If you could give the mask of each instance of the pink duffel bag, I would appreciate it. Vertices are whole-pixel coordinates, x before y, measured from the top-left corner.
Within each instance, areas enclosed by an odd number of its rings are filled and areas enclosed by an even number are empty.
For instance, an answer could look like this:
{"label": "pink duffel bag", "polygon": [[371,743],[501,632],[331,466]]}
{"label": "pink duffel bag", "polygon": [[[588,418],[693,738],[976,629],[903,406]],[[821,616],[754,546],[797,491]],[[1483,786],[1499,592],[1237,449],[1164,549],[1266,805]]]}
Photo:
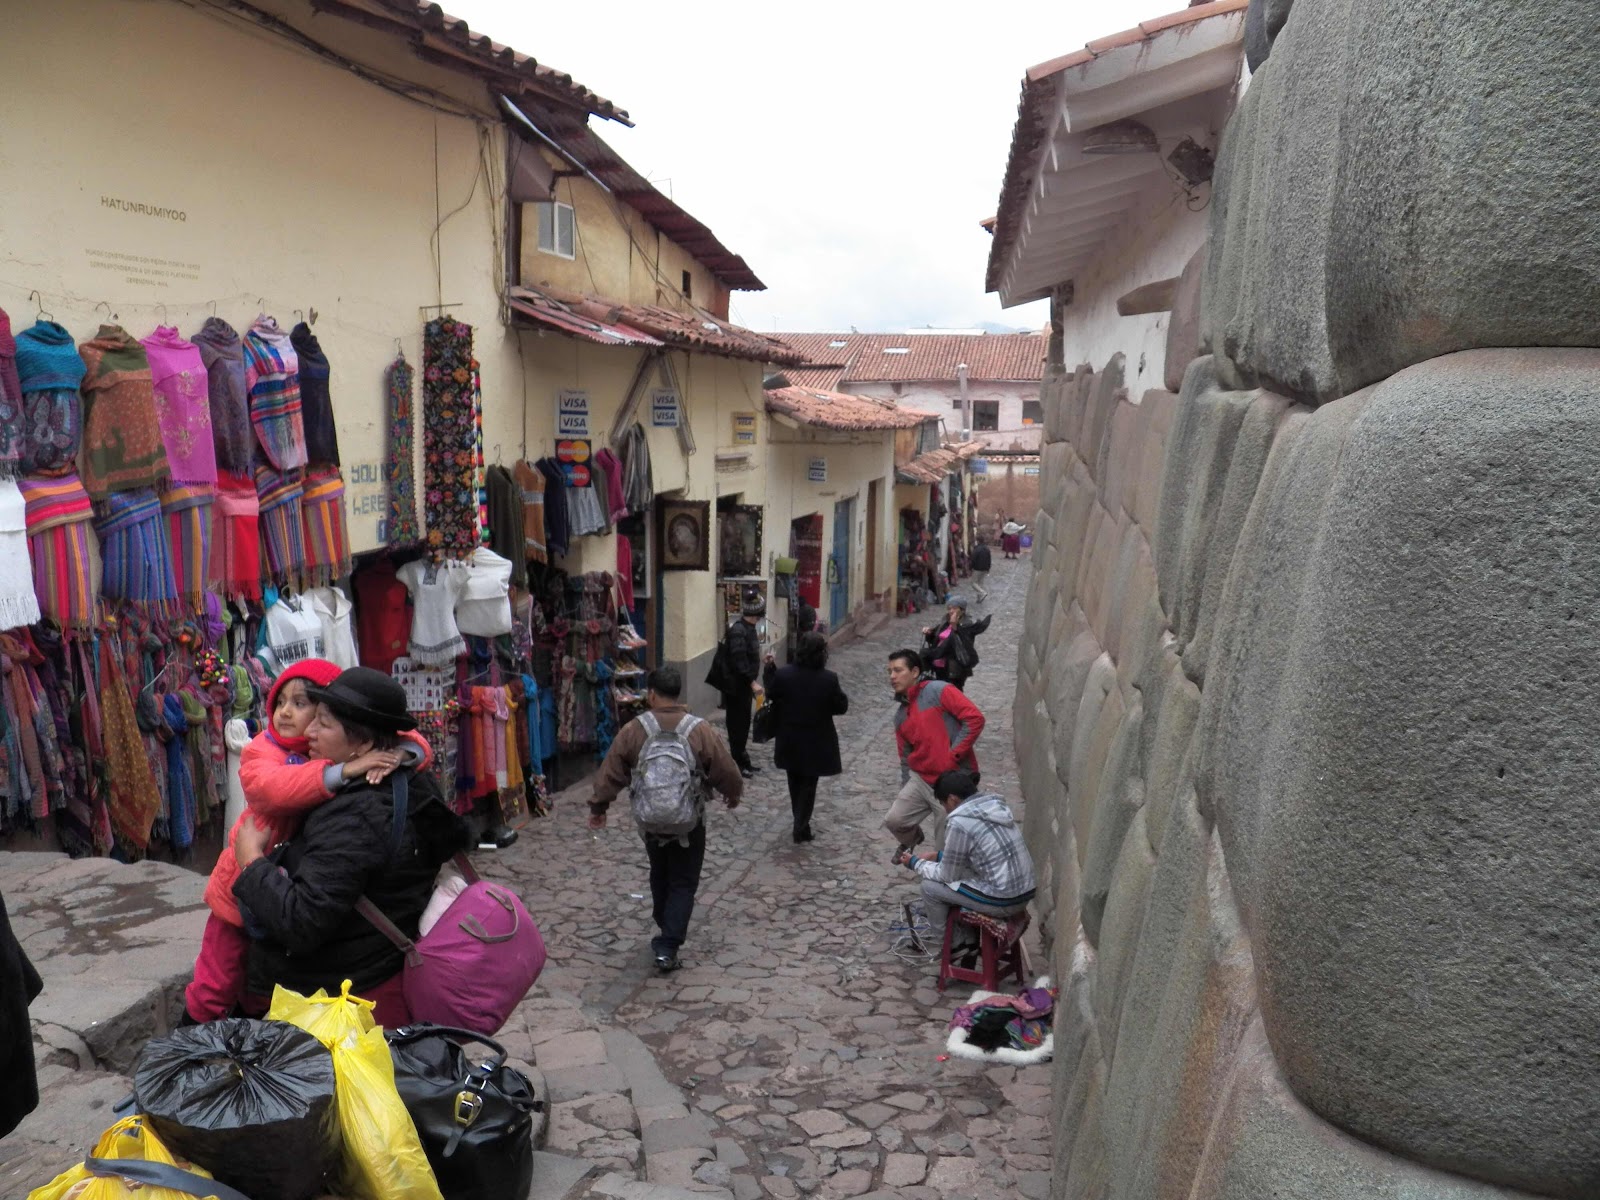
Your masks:
{"label": "pink duffel bag", "polygon": [[503,885],[482,880],[463,853],[452,860],[469,883],[427,933],[413,942],[364,896],[356,909],[404,953],[403,990],[412,1020],[465,1028],[489,1036],[497,1033],[534,983],[546,962],[546,949],[538,929],[520,899]]}

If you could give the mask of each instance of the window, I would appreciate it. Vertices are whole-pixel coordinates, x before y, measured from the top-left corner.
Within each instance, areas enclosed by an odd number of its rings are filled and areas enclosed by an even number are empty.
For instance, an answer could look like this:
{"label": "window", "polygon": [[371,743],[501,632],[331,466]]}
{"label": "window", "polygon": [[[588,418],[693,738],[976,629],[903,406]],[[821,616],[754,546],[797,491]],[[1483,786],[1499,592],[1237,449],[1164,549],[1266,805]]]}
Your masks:
{"label": "window", "polygon": [[1023,400],[1022,405],[1022,420],[1025,425],[1035,425],[1042,424],[1042,402],[1037,400]]}
{"label": "window", "polygon": [[692,277],[689,270],[683,270],[681,274],[681,290],[684,297],[692,299]]}
{"label": "window", "polygon": [[962,399],[958,397],[951,399],[951,404],[952,410],[958,412],[962,411],[964,407],[964,403]]}
{"label": "window", "polygon": [[900,382],[893,382],[891,386],[894,395],[899,396],[903,394],[903,384]]}
{"label": "window", "polygon": [[575,258],[575,213],[572,206],[561,202],[540,202],[536,205],[538,212],[538,251],[570,259]]}
{"label": "window", "polygon": [[999,402],[991,400],[980,400],[973,402],[973,430],[978,431],[993,431],[999,429]]}

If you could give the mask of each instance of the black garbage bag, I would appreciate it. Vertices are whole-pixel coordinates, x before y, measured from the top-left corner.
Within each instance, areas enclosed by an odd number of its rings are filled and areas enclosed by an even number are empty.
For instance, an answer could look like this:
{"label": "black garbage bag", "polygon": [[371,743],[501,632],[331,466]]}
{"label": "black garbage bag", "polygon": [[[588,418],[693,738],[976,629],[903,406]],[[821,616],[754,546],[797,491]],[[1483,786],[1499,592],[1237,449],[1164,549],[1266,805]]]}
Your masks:
{"label": "black garbage bag", "polygon": [[331,1053],[312,1035],[283,1022],[229,1019],[179,1029],[144,1046],[133,1075],[136,1103],[167,1147],[255,1200],[310,1200],[324,1191],[324,1176],[337,1170],[342,1151]]}

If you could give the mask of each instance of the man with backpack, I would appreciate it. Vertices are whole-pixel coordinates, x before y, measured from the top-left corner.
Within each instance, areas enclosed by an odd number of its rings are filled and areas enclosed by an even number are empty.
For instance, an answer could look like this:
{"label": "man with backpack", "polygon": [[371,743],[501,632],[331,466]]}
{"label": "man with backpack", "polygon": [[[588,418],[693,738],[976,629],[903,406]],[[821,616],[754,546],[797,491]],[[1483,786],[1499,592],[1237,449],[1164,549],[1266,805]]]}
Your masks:
{"label": "man with backpack", "polygon": [[737,806],[742,796],[743,778],[737,763],[710,725],[688,712],[681,700],[683,681],[678,669],[660,666],[647,677],[647,711],[624,726],[616,736],[596,778],[587,823],[592,830],[606,827],[608,808],[623,788],[629,789],[632,810],[649,858],[653,913],[660,934],[651,941],[656,968],[665,973],[680,968],[678,951],[686,938],[705,853],[704,809],[712,789],[722,794],[729,810]]}

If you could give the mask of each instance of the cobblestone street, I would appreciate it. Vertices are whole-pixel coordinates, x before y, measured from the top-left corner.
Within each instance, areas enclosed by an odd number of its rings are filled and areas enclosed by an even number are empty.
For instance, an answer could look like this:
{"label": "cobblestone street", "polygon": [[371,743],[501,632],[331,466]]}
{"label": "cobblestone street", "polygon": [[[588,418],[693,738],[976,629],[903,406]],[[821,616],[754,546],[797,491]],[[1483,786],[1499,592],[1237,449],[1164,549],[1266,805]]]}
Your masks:
{"label": "cobblestone street", "polygon": [[[712,805],[705,872],[681,972],[658,976],[648,954],[651,923],[645,857],[623,802],[598,836],[584,827],[587,783],[560,794],[553,819],[534,825],[512,851],[487,865],[513,878],[541,925],[552,957],[541,984],[551,1000],[527,1005],[530,1048],[552,1091],[549,1151],[591,1159],[608,1169],[595,1194],[638,1195],[635,1171],[657,1184],[753,1197],[892,1195],[908,1197],[1046,1196],[1049,1185],[1048,1071],[941,1059],[949,1014],[972,990],[957,984],[942,999],[935,989],[935,963],[902,960],[891,951],[902,903],[916,894],[910,874],[888,863],[891,841],[879,822],[899,784],[884,656],[894,647],[916,644],[932,612],[896,620],[835,652],[831,662],[851,698],[851,712],[838,723],[847,774],[822,783],[815,822],[818,840],[805,847],[791,843],[786,785],[765,747],[752,748],[761,771],[736,812]],[[1010,728],[1015,655],[1028,567],[1025,561],[997,563],[987,607],[996,620],[978,644],[983,660],[968,690],[989,721],[977,747],[986,783],[1018,804]]]}

